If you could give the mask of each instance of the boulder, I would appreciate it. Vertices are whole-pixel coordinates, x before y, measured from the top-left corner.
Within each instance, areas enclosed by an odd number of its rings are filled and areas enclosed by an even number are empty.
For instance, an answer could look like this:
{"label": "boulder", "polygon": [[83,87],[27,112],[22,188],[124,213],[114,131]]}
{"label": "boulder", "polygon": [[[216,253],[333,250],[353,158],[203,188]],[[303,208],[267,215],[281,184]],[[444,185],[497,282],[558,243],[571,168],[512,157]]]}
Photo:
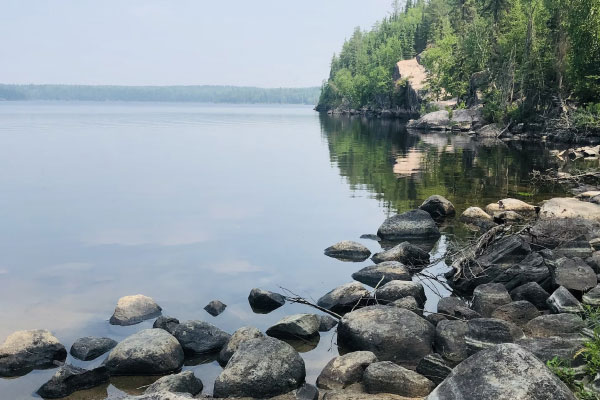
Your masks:
{"label": "boulder", "polygon": [[319,390],[314,386],[305,382],[302,386],[295,390],[291,393],[293,397],[289,400],[319,400]]}
{"label": "boulder", "polygon": [[371,254],[370,250],[365,246],[359,243],[352,241],[341,241],[325,249],[324,254],[330,257],[336,258],[345,261],[363,261],[367,259]]}
{"label": "boulder", "polygon": [[440,237],[440,232],[431,216],[427,212],[420,210],[413,210],[401,214],[395,215],[385,220],[378,230],[377,235],[383,239],[392,241],[396,240],[417,239],[436,239]]}
{"label": "boulder", "polygon": [[338,320],[328,315],[315,315],[318,319],[319,323],[319,332],[327,332],[329,331],[338,324]]}
{"label": "boulder", "polygon": [[561,286],[557,289],[554,292],[547,300],[547,304],[551,311],[558,313],[573,313],[577,314],[583,312],[583,308],[581,304],[569,291],[569,290]]}
{"label": "boulder", "polygon": [[194,396],[200,393],[203,388],[203,384],[201,380],[196,377],[192,371],[184,371],[180,373],[166,376],[160,378],[148,387],[145,391],[146,394],[164,391],[179,393],[188,393]]}
{"label": "boulder", "polygon": [[[600,236],[600,223],[594,221],[581,218],[561,218],[559,219],[539,219],[528,232],[529,240],[533,246],[538,246],[544,248],[553,250],[558,248],[562,248],[564,253],[564,247],[571,247],[570,252],[574,252],[572,244],[576,243],[582,247],[579,254],[592,251],[589,241]],[[588,243],[581,243],[582,238]],[[566,253],[562,255],[568,256]]]}
{"label": "boulder", "polygon": [[126,296],[120,298],[113,314],[110,319],[110,324],[127,326],[136,324],[148,319],[155,318],[161,314],[161,308],[152,298],[139,294],[138,295]]}
{"label": "boulder", "polygon": [[410,370],[388,361],[372,363],[365,369],[363,380],[367,393],[390,393],[404,396],[417,397],[425,396],[433,390],[434,384],[430,380],[416,372]]}
{"label": "boulder", "polygon": [[111,375],[156,375],[167,374],[178,370],[183,366],[184,356],[183,350],[177,339],[163,329],[147,329],[136,333],[126,338],[111,350],[105,363]]}
{"label": "boulder", "polygon": [[432,313],[425,316],[425,317],[433,326],[437,326],[438,323],[445,320],[449,320],[448,319],[446,316],[436,313]]}
{"label": "boulder", "polygon": [[376,265],[368,266],[352,274],[352,278],[362,283],[375,288],[378,284],[381,285],[393,280],[402,280],[411,281],[411,275],[407,267],[396,261],[386,261]]}
{"label": "boulder", "polygon": [[452,369],[447,363],[438,353],[433,353],[426,356],[421,360],[419,362],[416,368],[416,372],[424,376],[431,381],[436,385],[439,385],[452,371]]}
{"label": "boulder", "polygon": [[409,310],[420,316],[424,315],[423,314],[423,309],[419,305],[413,296],[408,296],[388,303],[388,306],[392,306]]}
{"label": "boulder", "polygon": [[252,339],[261,338],[265,336],[256,328],[247,326],[238,329],[234,333],[223,348],[221,350],[218,357],[218,360],[221,365],[225,365],[238,348],[241,343],[248,340]]}
{"label": "boulder", "polygon": [[555,198],[545,201],[540,210],[540,219],[544,220],[551,219],[574,218],[578,218],[585,219],[597,222],[600,222],[600,205],[588,202],[581,201],[573,198]]}
{"label": "boulder", "polygon": [[390,302],[411,296],[416,300],[420,308],[422,309],[425,303],[426,299],[424,288],[420,282],[395,280],[389,282],[375,290],[375,296],[377,301],[385,303]]}
{"label": "boulder", "polygon": [[569,360],[572,367],[578,367],[586,363],[580,351],[584,346],[587,339],[579,334],[574,336],[556,337],[541,337],[523,338],[516,343],[534,354],[537,358],[546,363],[556,357],[565,360]]}
{"label": "boulder", "polygon": [[85,361],[92,360],[107,352],[116,346],[117,342],[113,339],[102,337],[84,337],[76,340],[70,348],[70,353],[74,358]]}
{"label": "boulder", "polygon": [[575,396],[545,365],[530,352],[515,344],[502,344],[480,352],[459,364],[445,380],[428,396],[426,400],[457,400],[472,399],[475,393],[478,400],[496,400],[501,399],[524,400],[575,400]]}
{"label": "boulder", "polygon": [[387,250],[374,254],[372,260],[377,264],[387,262],[397,261],[402,263],[410,268],[419,269],[429,263],[430,258],[428,253],[419,247],[408,242],[403,242]]}
{"label": "boulder", "polygon": [[525,325],[524,330],[529,336],[536,337],[570,336],[580,334],[586,326],[582,318],[574,314],[562,313],[564,314],[555,314],[538,316],[530,321]]}
{"label": "boulder", "polygon": [[524,337],[523,331],[517,326],[510,322],[493,318],[480,318],[467,321],[468,330],[465,337],[468,353],[471,355],[480,351],[494,346],[501,343],[513,343]]}
{"label": "boulder", "polygon": [[467,322],[458,320],[440,321],[436,327],[435,342],[435,351],[441,355],[445,359],[453,363],[459,363],[469,356],[465,339],[468,331],[468,326]]}
{"label": "boulder", "polygon": [[37,394],[43,398],[50,399],[63,398],[77,391],[95,387],[109,381],[109,371],[103,366],[90,370],[77,367],[68,364],[63,366],[52,376],[50,380],[45,383],[38,389]]}
{"label": "boulder", "polygon": [[517,199],[507,198],[499,201],[495,203],[491,203],[486,206],[485,211],[488,214],[493,216],[494,214],[506,211],[512,211],[524,217],[530,218],[536,216],[536,208],[529,204]]}
{"label": "boulder", "polygon": [[213,316],[217,316],[221,314],[225,309],[227,305],[218,300],[213,300],[204,307],[204,310],[208,312],[209,314]]}
{"label": "boulder", "polygon": [[305,378],[305,363],[298,353],[290,345],[275,338],[266,337],[264,338],[247,340],[240,344],[237,351],[233,355],[222,372],[217,378],[214,385],[214,397],[244,397],[267,398],[287,393],[301,386]]}
{"label": "boulder", "polygon": [[153,324],[153,328],[162,329],[166,330],[167,332],[172,333],[176,327],[181,322],[177,319],[172,317],[165,316],[161,316],[157,318]]}
{"label": "boulder", "polygon": [[438,195],[433,195],[426,199],[423,204],[418,208],[429,213],[434,220],[444,219],[448,217],[454,216],[456,212],[454,205],[450,201],[443,197]]}
{"label": "boulder", "polygon": [[437,312],[443,314],[447,316],[455,316],[455,311],[457,307],[467,307],[467,303],[461,299],[457,297],[444,297],[439,299],[437,306]]}
{"label": "boulder", "polygon": [[552,252],[547,253],[543,252],[529,253],[522,261],[499,272],[493,281],[504,285],[508,291],[529,282],[536,282],[545,287],[552,287],[552,280],[549,266],[554,265]]}
{"label": "boulder", "polygon": [[272,292],[257,288],[253,288],[248,297],[249,303],[254,312],[263,313],[267,313],[272,311],[284,305],[285,303],[285,297],[280,294]]}
{"label": "boulder", "polygon": [[543,289],[537,282],[530,282],[517,287],[510,292],[511,297],[513,301],[519,301],[523,300],[528,301],[533,304],[536,308],[540,310],[544,310],[548,308],[547,300],[551,295]]}
{"label": "boulder", "polygon": [[359,282],[352,282],[339,286],[318,299],[317,303],[319,306],[339,314],[344,313],[349,311],[358,304],[369,298],[369,291],[363,287]]}
{"label": "boulder", "polygon": [[278,338],[308,338],[318,334],[320,322],[316,315],[312,314],[298,314],[285,317],[269,328],[266,332],[267,335]]}
{"label": "boulder", "polygon": [[189,354],[204,354],[208,353],[219,352],[232,336],[209,323],[202,321],[185,321],[176,326],[172,333],[179,342],[184,351]]}
{"label": "boulder", "polygon": [[35,369],[42,369],[56,367],[56,361],[63,362],[67,356],[66,348],[47,330],[27,330],[15,332],[8,336],[2,345],[0,345],[0,377],[8,377],[24,375]]}
{"label": "boulder", "polygon": [[494,124],[490,124],[484,126],[476,131],[476,133],[479,138],[492,139],[496,139],[500,137],[502,131],[498,125]]}
{"label": "boulder", "polygon": [[362,239],[366,239],[373,240],[378,242],[381,241],[381,237],[380,239],[376,234],[364,234],[359,237]]}
{"label": "boulder", "polygon": [[497,283],[490,283],[488,284],[483,284],[476,287],[473,294],[472,309],[480,314],[484,317],[491,317],[494,310],[500,306],[510,303],[512,301],[510,296],[504,285]]}
{"label": "boulder", "polygon": [[582,300],[584,304],[596,307],[600,307],[600,285],[598,285],[583,295]]}
{"label": "boulder", "polygon": [[458,319],[467,321],[473,319],[482,318],[483,316],[477,312],[467,307],[460,307],[460,306],[455,308],[454,315]]}
{"label": "boulder", "polygon": [[491,317],[511,322],[521,327],[528,323],[531,320],[539,316],[540,313],[536,307],[531,303],[525,300],[513,302],[501,306],[497,308],[492,312]]}
{"label": "boulder", "polygon": [[412,399],[408,399],[404,396],[401,396],[393,394],[385,393],[376,394],[376,395],[359,392],[351,392],[347,390],[340,390],[336,391],[328,391],[323,395],[322,400],[414,400]]}
{"label": "boulder", "polygon": [[596,286],[598,284],[596,274],[591,267],[586,264],[582,259],[578,258],[570,259],[566,258],[562,258],[556,261],[555,266],[551,270],[554,283],[557,286],[562,286],[569,290],[573,291],[584,292]]}
{"label": "boulder", "polygon": [[445,110],[441,110],[428,113],[424,115],[417,120],[411,120],[407,123],[406,127],[411,129],[428,130],[440,130],[444,131],[450,128],[450,119],[449,112]]}
{"label": "boulder", "polygon": [[458,109],[452,111],[451,125],[453,130],[469,131],[475,126],[479,124],[481,118],[481,114],[480,110],[476,109]]}
{"label": "boulder", "polygon": [[500,212],[495,212],[493,215],[494,222],[498,224],[504,224],[509,225],[523,222],[527,219],[520,214],[513,211],[502,211]]}
{"label": "boulder", "polygon": [[362,382],[364,370],[371,364],[378,361],[377,357],[371,352],[365,351],[352,352],[333,358],[325,367],[317,378],[317,387],[328,390],[343,389],[355,383]]}
{"label": "boulder", "polygon": [[420,359],[431,352],[435,334],[435,328],[431,323],[410,311],[400,308],[376,305],[363,308],[347,314],[343,317],[338,326],[338,346],[348,351],[372,351],[381,361],[391,361],[408,366],[415,366]]}
{"label": "boulder", "polygon": [[469,207],[462,213],[460,217],[460,221],[468,225],[474,226],[477,230],[482,231],[486,231],[497,225],[493,222],[493,218],[479,207]]}

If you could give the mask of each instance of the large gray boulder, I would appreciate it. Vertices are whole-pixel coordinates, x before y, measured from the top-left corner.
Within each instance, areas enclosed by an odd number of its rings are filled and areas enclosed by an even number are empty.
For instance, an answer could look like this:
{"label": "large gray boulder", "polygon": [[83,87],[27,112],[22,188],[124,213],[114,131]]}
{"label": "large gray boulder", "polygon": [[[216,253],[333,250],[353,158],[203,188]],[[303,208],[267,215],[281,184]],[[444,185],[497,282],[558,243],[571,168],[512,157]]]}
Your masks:
{"label": "large gray boulder", "polygon": [[348,313],[343,317],[338,326],[338,345],[348,351],[372,351],[380,361],[391,361],[408,366],[416,366],[419,360],[431,352],[435,334],[435,329],[433,325],[423,318],[410,311],[400,308],[384,306],[370,306]]}
{"label": "large gray boulder", "polygon": [[433,390],[434,386],[433,382],[418,373],[400,366],[390,361],[383,361],[374,363],[368,366],[365,371],[363,379],[364,385],[368,393],[389,393],[412,397],[418,397],[425,396]]}
{"label": "large gray boulder", "polygon": [[584,219],[596,222],[600,222],[600,205],[583,201],[573,198],[554,198],[544,202],[539,212],[540,219],[544,220],[551,219],[562,219],[566,218],[573,219]]}
{"label": "large gray boulder", "polygon": [[511,198],[507,198],[497,201],[499,202],[488,204],[485,208],[485,212],[489,215],[494,215],[494,214],[506,211],[512,211],[525,217],[535,217],[536,213],[536,208],[533,206],[520,200]]}
{"label": "large gray boulder", "polygon": [[201,380],[196,377],[192,371],[184,371],[178,374],[168,375],[160,378],[148,387],[145,391],[146,394],[165,391],[177,393],[188,393],[194,396],[200,393],[203,388],[203,384]]}
{"label": "large gray boulder", "polygon": [[70,348],[70,354],[75,358],[85,361],[92,360],[107,352],[116,346],[117,342],[113,339],[101,337],[102,338],[94,337],[84,337],[76,340]]}
{"label": "large gray boulder", "polygon": [[436,195],[432,195],[423,202],[423,204],[418,208],[427,212],[431,215],[434,220],[445,219],[443,218],[454,216],[456,213],[454,205],[448,200],[442,196]]}
{"label": "large gray boulder", "polygon": [[403,242],[389,249],[375,254],[371,259],[376,263],[380,263],[388,261],[397,261],[402,263],[412,269],[420,269],[429,263],[430,258],[428,253],[419,247],[408,242]]}
{"label": "large gray boulder", "polygon": [[259,313],[267,313],[272,311],[284,305],[285,303],[285,297],[280,294],[257,288],[253,288],[248,296],[248,300],[251,307],[254,312]]}
{"label": "large gray boulder", "polygon": [[37,394],[43,398],[50,399],[63,398],[77,391],[95,387],[109,381],[109,371],[103,366],[90,370],[88,370],[70,365],[64,365],[52,376],[50,380],[45,383],[38,389]]}
{"label": "large gray boulder", "polygon": [[490,317],[495,309],[503,305],[510,303],[512,300],[504,285],[497,283],[490,283],[488,284],[483,284],[476,287],[473,294],[472,309],[485,317]]}
{"label": "large gray boulder", "polygon": [[120,298],[113,314],[111,317],[109,322],[114,325],[131,325],[139,323],[145,320],[157,317],[161,314],[161,307],[150,297],[139,294],[138,295],[126,296]]}
{"label": "large gray boulder", "polygon": [[202,354],[219,352],[232,336],[209,323],[202,321],[185,321],[176,326],[172,333],[174,337],[178,340],[185,352],[191,354]]}
{"label": "large gray boulder", "polygon": [[365,246],[359,243],[352,241],[341,241],[329,247],[324,250],[324,254],[330,257],[336,258],[345,261],[356,261],[358,262],[366,260],[371,254],[370,250]]}
{"label": "large gray boulder", "polygon": [[559,258],[555,263],[551,271],[554,282],[556,286],[562,286],[573,291],[584,292],[596,286],[598,282],[595,271],[581,259],[577,258],[570,259],[568,258]]}
{"label": "large gray boulder", "polygon": [[66,348],[47,330],[26,330],[15,332],[8,336],[2,345],[0,345],[0,377],[7,377],[24,375],[35,369],[41,369],[55,367],[55,361],[63,362],[67,356]]}
{"label": "large gray boulder", "polygon": [[377,235],[386,240],[397,241],[409,239],[436,239],[440,237],[440,232],[434,221],[428,213],[422,210],[413,210],[401,214],[395,215],[385,220],[378,230]]}
{"label": "large gray boulder", "polygon": [[407,128],[413,129],[426,130],[440,130],[444,131],[450,129],[450,119],[449,112],[445,110],[441,110],[428,113],[416,120],[410,120],[407,124]]}
{"label": "large gray boulder", "polygon": [[574,314],[562,313],[564,314],[555,314],[538,316],[530,321],[525,325],[524,330],[529,336],[536,337],[570,336],[580,334],[586,326],[582,318]]}
{"label": "large gray boulder", "polygon": [[523,300],[506,304],[495,309],[492,313],[491,317],[508,321],[513,323],[521,327],[528,323],[531,320],[539,316],[541,314],[534,305],[527,301]]}
{"label": "large gray boulder", "polygon": [[408,296],[397,300],[391,301],[393,302],[386,304],[389,306],[397,307],[406,309],[411,311],[420,316],[423,316],[423,310],[414,297]]}
{"label": "large gray boulder", "polygon": [[225,365],[238,348],[240,344],[250,339],[263,338],[264,336],[261,331],[254,327],[247,326],[237,329],[228,341],[223,347],[219,353],[218,360],[221,365]]}
{"label": "large gray boulder", "polygon": [[586,293],[582,296],[582,302],[587,305],[589,305],[595,307],[599,307],[600,305],[600,285],[598,285]]}
{"label": "large gray boulder", "polygon": [[554,255],[548,251],[542,251],[529,254],[522,260],[514,265],[500,271],[493,281],[504,285],[508,291],[529,282],[535,282],[548,288],[552,286],[551,279],[550,267],[554,265]]}
{"label": "large gray boulder", "polygon": [[497,400],[501,399],[522,400],[575,400],[573,393],[545,365],[530,352],[515,344],[502,344],[480,352],[459,364],[447,378],[425,399],[430,400],[471,400],[475,394],[478,400]]}
{"label": "large gray boulder", "polygon": [[487,231],[497,225],[493,220],[493,218],[482,209],[478,207],[469,207],[462,213],[459,219],[462,222],[474,228],[474,230],[483,232]]}
{"label": "large gray boulder", "polygon": [[324,368],[317,379],[317,387],[327,390],[343,389],[351,385],[362,381],[364,370],[371,364],[378,361],[377,357],[372,352],[366,351],[355,351],[333,358]]}
{"label": "large gray boulder", "polygon": [[445,359],[453,363],[459,363],[469,356],[465,339],[468,331],[468,326],[467,322],[458,320],[445,320],[438,323],[436,327],[435,342],[435,351]]}
{"label": "large gray boulder", "polygon": [[317,303],[319,306],[339,314],[347,312],[351,310],[356,306],[368,299],[369,295],[369,291],[363,287],[359,282],[352,282],[339,286],[318,299]]}
{"label": "large gray boulder", "polygon": [[581,304],[573,295],[569,290],[562,286],[558,287],[547,300],[547,304],[551,311],[558,313],[573,313],[578,314],[583,312],[583,308]]}
{"label": "large gray boulder", "polygon": [[166,316],[160,316],[154,321],[153,326],[153,328],[162,329],[166,330],[167,332],[172,333],[173,331],[180,322],[178,319],[172,317]]}
{"label": "large gray boulder", "polygon": [[528,301],[533,304],[536,308],[540,310],[544,310],[548,308],[547,300],[551,295],[545,290],[536,282],[530,282],[525,284],[521,285],[510,291],[511,298],[515,301],[521,301],[523,300]]}
{"label": "large gray boulder", "polygon": [[553,337],[533,337],[521,339],[516,343],[534,354],[539,359],[545,363],[557,357],[563,360],[569,360],[572,367],[577,367],[585,364],[584,358],[580,351],[584,346],[587,339],[581,335],[573,335],[575,336]]}
{"label": "large gray boulder", "polygon": [[525,336],[522,329],[510,322],[493,318],[480,318],[467,321],[468,330],[465,338],[468,353],[471,355],[480,351],[502,343],[513,343]]}
{"label": "large gray boulder", "polygon": [[217,378],[214,385],[214,397],[244,397],[267,398],[287,393],[301,386],[305,378],[305,363],[298,353],[289,344],[273,338],[266,337],[244,341],[230,359],[225,368]]}
{"label": "large gray boulder", "polygon": [[402,263],[395,261],[387,261],[379,264],[368,266],[352,274],[352,278],[362,283],[375,288],[379,284],[380,286],[393,280],[402,280],[411,281],[411,275],[407,267],[405,267]]}
{"label": "large gray boulder", "polygon": [[447,361],[444,360],[438,353],[433,353],[426,356],[420,360],[416,368],[416,372],[417,372],[433,382],[435,385],[439,385],[452,371],[452,368]]}
{"label": "large gray boulder", "polygon": [[444,314],[446,316],[455,316],[456,308],[459,307],[468,307],[467,303],[461,299],[457,297],[443,297],[438,300],[437,309],[438,313]]}
{"label": "large gray boulder", "polygon": [[136,333],[128,337],[118,344],[109,354],[105,364],[111,375],[156,375],[167,374],[178,370],[182,367],[184,359],[184,353],[181,346],[175,337],[162,329],[147,329]]}
{"label": "large gray boulder", "polygon": [[413,297],[422,309],[426,301],[426,297],[423,285],[419,282],[393,280],[378,288],[375,292],[375,296],[378,301],[385,303],[392,302],[407,297]]}
{"label": "large gray boulder", "polygon": [[285,317],[269,328],[266,332],[266,334],[273,337],[285,339],[288,338],[309,338],[315,335],[318,335],[319,331],[320,322],[316,315],[312,314],[297,314]]}
{"label": "large gray boulder", "polygon": [[328,315],[316,315],[317,318],[319,322],[319,332],[327,332],[329,331],[338,324],[338,319],[336,319]]}

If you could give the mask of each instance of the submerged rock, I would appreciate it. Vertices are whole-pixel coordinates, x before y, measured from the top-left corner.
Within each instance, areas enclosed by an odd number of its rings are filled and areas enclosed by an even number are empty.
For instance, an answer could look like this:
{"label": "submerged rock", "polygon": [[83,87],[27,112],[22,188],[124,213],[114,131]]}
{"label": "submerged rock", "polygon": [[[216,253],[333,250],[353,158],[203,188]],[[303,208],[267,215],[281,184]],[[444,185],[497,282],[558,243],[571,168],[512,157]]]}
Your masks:
{"label": "submerged rock", "polygon": [[328,315],[315,315],[318,319],[319,323],[319,332],[325,332],[329,331],[338,324],[338,320]]}
{"label": "submerged rock", "polygon": [[383,239],[388,240],[425,239],[436,239],[440,237],[440,233],[434,221],[428,213],[422,210],[413,210],[401,214],[395,215],[385,220],[379,229],[377,235]]}
{"label": "submerged rock", "polygon": [[504,285],[497,283],[491,283],[487,284],[483,284],[476,287],[473,294],[473,300],[472,309],[485,317],[491,317],[494,310],[500,306],[510,303],[512,300]]}
{"label": "submerged rock", "polygon": [[95,337],[84,337],[76,340],[71,347],[70,353],[74,358],[85,361],[92,360],[107,352],[116,346],[117,342],[113,339],[102,337],[101,338]]}
{"label": "submerged rock", "polygon": [[402,367],[389,361],[383,361],[374,363],[368,366],[365,371],[363,380],[366,389],[368,393],[389,393],[413,397],[425,396],[433,390],[434,386],[433,382],[418,373]]}
{"label": "submerged rock", "polygon": [[548,307],[555,313],[573,313],[577,314],[582,312],[583,308],[580,302],[565,288],[561,286],[557,289],[554,292],[547,300]]}
{"label": "submerged rock", "polygon": [[214,300],[207,304],[204,308],[204,310],[208,312],[209,314],[213,316],[217,316],[221,314],[225,309],[227,305],[218,300]]}
{"label": "submerged rock", "polygon": [[139,294],[138,295],[126,296],[119,299],[113,315],[111,317],[109,322],[114,325],[133,325],[148,319],[154,318],[161,314],[161,308],[152,298]]}
{"label": "submerged rock", "polygon": [[238,348],[240,344],[248,340],[253,339],[262,338],[265,336],[256,328],[247,326],[237,329],[226,344],[221,350],[219,354],[218,360],[221,365],[225,365]]}
{"label": "submerged rock", "polygon": [[333,358],[324,368],[317,379],[317,387],[328,390],[343,389],[355,383],[362,381],[364,370],[371,364],[378,361],[377,357],[372,352],[366,351],[356,351]]}
{"label": "submerged rock", "polygon": [[215,352],[219,352],[232,336],[209,323],[202,321],[185,321],[176,326],[172,333],[174,337],[178,340],[181,346],[186,353],[197,354],[203,354]]}
{"label": "submerged rock", "polygon": [[416,372],[424,376],[431,381],[436,385],[439,385],[452,371],[452,369],[442,357],[438,353],[434,353],[426,356],[419,362],[416,368]]}
{"label": "submerged rock", "polygon": [[352,241],[343,241],[335,244],[325,249],[324,254],[331,257],[346,261],[363,261],[367,259],[371,254],[370,250],[365,246],[359,243]]}
{"label": "submerged rock", "polygon": [[401,281],[395,280],[387,283],[376,290],[375,295],[377,301],[388,302],[392,302],[407,297],[413,297],[416,301],[422,310],[426,300],[426,297],[423,285],[419,282],[409,281]]}
{"label": "submerged rock", "polygon": [[441,219],[448,217],[454,216],[456,212],[453,204],[448,200],[442,196],[437,195],[433,195],[426,199],[423,204],[418,208],[429,213],[434,220]]}
{"label": "submerged rock", "polygon": [[525,325],[524,329],[527,334],[533,337],[570,336],[580,334],[586,326],[582,318],[574,314],[563,313],[563,314],[544,315],[534,318]]}
{"label": "submerged rock", "polygon": [[242,342],[231,358],[224,369],[214,383],[214,397],[244,397],[267,398],[287,393],[301,386],[305,378],[305,367],[303,359],[289,344],[273,338],[267,337],[259,339],[252,339]]}
{"label": "submerged rock", "polygon": [[409,281],[412,279],[409,270],[402,263],[395,261],[386,261],[376,265],[368,266],[352,274],[352,278],[362,283],[375,288],[378,284],[382,285],[393,280],[404,280]]}
{"label": "submerged rock", "polygon": [[298,314],[285,317],[272,326],[266,331],[267,335],[278,338],[308,338],[318,334],[320,322],[316,315],[312,314]]}
{"label": "submerged rock", "polygon": [[2,345],[0,345],[0,377],[8,377],[24,375],[32,370],[37,369],[51,368],[56,366],[56,361],[63,362],[67,356],[66,348],[47,330],[26,330],[15,332],[8,336]]}
{"label": "submerged rock", "polygon": [[362,302],[366,302],[369,296],[369,291],[363,287],[359,282],[351,282],[337,287],[320,298],[317,303],[319,306],[339,314],[347,312]]}
{"label": "submerged rock", "polygon": [[106,367],[102,366],[91,370],[81,368],[70,365],[64,365],[53,375],[51,379],[44,384],[38,389],[37,394],[44,398],[52,399],[65,397],[79,390],[89,389],[109,381],[109,373]]}
{"label": "submerged rock", "polygon": [[280,294],[272,292],[257,288],[253,288],[248,297],[249,303],[254,312],[263,313],[267,313],[272,311],[284,305],[285,303],[285,297]]}
{"label": "submerged rock", "polygon": [[408,242],[403,242],[390,249],[373,255],[372,259],[376,264],[393,261],[397,261],[409,266],[419,268],[429,263],[430,255],[419,247]]}
{"label": "submerged rock", "polygon": [[151,385],[145,390],[146,394],[165,391],[177,393],[188,393],[194,396],[200,393],[203,388],[203,384],[201,380],[196,377],[192,371],[185,371],[180,373],[166,376],[160,378]]}

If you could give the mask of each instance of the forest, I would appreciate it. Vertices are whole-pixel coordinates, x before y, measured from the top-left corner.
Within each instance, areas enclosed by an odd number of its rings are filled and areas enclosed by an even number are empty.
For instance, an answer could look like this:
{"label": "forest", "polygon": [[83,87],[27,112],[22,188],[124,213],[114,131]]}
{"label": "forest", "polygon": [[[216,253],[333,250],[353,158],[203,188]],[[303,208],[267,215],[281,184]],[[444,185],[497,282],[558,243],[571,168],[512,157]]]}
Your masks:
{"label": "forest", "polygon": [[238,103],[307,104],[314,105],[318,98],[320,89],[316,87],[308,88],[267,88],[224,86],[99,86],[77,85],[12,85],[0,84],[0,100],[41,100],[64,101],[147,101],[172,102]]}
{"label": "forest", "polygon": [[578,124],[600,125],[600,0],[428,0],[407,1],[404,5],[395,0],[391,13],[366,32],[357,28],[331,62],[330,75],[322,87],[318,110],[327,110],[339,107],[403,107],[402,81],[394,82],[394,68],[397,61],[417,57],[427,72],[427,96],[431,101],[456,98],[459,107],[468,106],[474,82],[481,91],[484,116],[491,122],[539,120],[562,116],[575,119]]}

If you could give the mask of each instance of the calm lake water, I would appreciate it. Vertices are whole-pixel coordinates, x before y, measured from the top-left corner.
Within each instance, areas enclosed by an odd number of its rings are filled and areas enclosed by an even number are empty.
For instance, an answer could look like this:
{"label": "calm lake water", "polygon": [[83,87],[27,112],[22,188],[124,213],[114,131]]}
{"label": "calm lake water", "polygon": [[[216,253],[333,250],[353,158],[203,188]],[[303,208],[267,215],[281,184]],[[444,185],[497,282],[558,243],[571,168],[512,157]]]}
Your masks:
{"label": "calm lake water", "polygon": [[[152,297],[163,307],[163,314],[181,319],[203,319],[231,333],[243,325],[254,325],[263,331],[285,315],[315,311],[305,306],[289,304],[267,315],[253,314],[246,299],[253,286],[281,292],[280,286],[314,300],[338,285],[352,281],[350,274],[371,263],[347,263],[323,256],[323,249],[340,240],[358,240],[375,252],[380,251],[378,242],[360,239],[360,234],[373,233],[387,216],[417,207],[429,195],[441,194],[453,201],[459,213],[471,205],[482,206],[508,196],[536,202],[550,197],[557,188],[532,188],[527,184],[530,170],[547,168],[551,159],[543,144],[522,149],[514,145],[478,143],[465,136],[434,133],[408,134],[400,122],[326,117],[300,106],[234,106],[185,104],[75,103],[0,103],[0,342],[15,330],[41,328],[51,330],[68,349],[79,336],[106,336],[119,340],[139,330],[151,327],[152,320],[131,327],[112,326],[107,322],[120,296],[141,293]],[[0,379],[0,399],[28,399],[56,370],[45,370],[14,379]],[[106,386],[72,395],[70,399],[99,399],[123,393],[139,393],[156,378],[118,378]],[[302,354],[307,364],[307,381],[313,383],[324,365],[337,354],[333,332],[322,334],[318,348]],[[205,393],[211,393],[213,382],[221,369],[215,361],[198,359],[185,363],[205,383]],[[202,309],[213,298],[228,304],[226,312],[214,318]],[[453,233],[459,232],[450,223],[432,253],[441,255]],[[99,365],[103,359],[83,363],[69,357],[68,362],[87,367]],[[437,300],[429,290],[428,308],[434,310]],[[432,268],[442,272],[444,264]]]}

